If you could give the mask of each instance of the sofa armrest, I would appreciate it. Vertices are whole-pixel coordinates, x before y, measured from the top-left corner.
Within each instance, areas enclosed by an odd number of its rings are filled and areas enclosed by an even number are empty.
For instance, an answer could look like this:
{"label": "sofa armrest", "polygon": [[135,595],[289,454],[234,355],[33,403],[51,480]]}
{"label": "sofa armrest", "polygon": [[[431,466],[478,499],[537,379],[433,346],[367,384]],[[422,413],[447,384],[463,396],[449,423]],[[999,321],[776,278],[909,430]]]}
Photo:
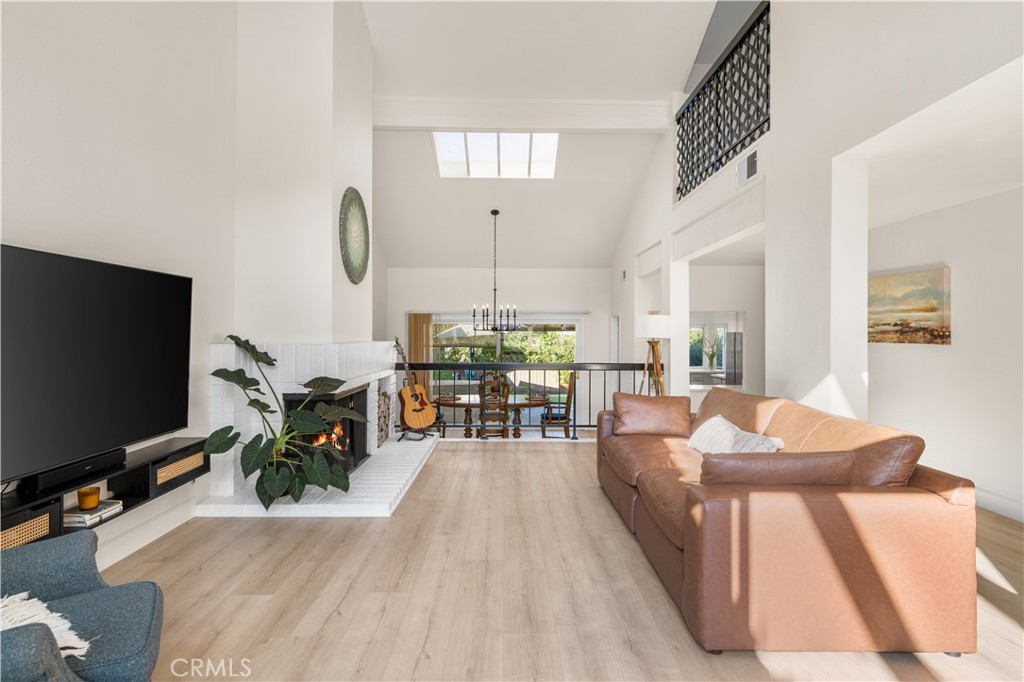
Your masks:
{"label": "sofa armrest", "polygon": [[29,592],[30,596],[47,602],[64,597],[100,589],[108,586],[99,573],[95,559],[98,540],[95,531],[87,529],[5,550],[0,558],[4,569],[0,573],[0,591],[5,595]]}
{"label": "sofa armrest", "polygon": [[601,459],[603,452],[603,443],[604,439],[613,435],[614,414],[614,410],[602,410],[597,413],[597,467],[599,472],[601,464]]}
{"label": "sofa armrest", "polygon": [[924,489],[802,485],[774,486],[723,484],[690,487],[684,508],[683,557],[684,566],[683,611],[691,631],[706,649],[917,651],[975,652],[976,646],[975,509],[950,503],[941,496]]}
{"label": "sofa armrest", "polygon": [[908,482],[908,487],[928,490],[939,495],[952,504],[966,506],[975,507],[975,488],[972,481],[961,477],[920,465],[917,465]]}
{"label": "sofa armrest", "polygon": [[53,634],[49,627],[41,623],[31,623],[7,629],[0,632],[0,678],[7,680],[20,680],[26,682],[82,682],[80,678],[73,673],[64,662]]}

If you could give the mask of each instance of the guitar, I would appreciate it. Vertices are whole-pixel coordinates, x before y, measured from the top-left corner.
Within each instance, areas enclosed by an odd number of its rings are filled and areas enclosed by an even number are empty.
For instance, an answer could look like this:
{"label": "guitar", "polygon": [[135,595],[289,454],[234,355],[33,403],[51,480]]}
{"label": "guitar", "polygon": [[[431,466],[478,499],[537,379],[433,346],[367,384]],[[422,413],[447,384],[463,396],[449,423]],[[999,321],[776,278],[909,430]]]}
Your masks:
{"label": "guitar", "polygon": [[396,336],[395,341],[395,348],[401,357],[406,372],[406,384],[398,392],[400,403],[400,422],[403,429],[410,430],[419,430],[431,427],[436,422],[436,413],[434,407],[426,398],[426,392],[422,385],[417,384],[415,376],[409,367],[405,352]]}

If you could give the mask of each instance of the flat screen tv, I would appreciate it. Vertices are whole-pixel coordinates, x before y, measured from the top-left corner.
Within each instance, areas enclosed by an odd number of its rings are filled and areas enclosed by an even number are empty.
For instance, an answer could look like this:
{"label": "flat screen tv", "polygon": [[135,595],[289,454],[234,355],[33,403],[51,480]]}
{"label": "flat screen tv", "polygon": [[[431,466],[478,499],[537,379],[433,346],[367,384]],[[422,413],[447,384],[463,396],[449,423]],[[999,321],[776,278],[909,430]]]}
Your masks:
{"label": "flat screen tv", "polygon": [[9,481],[56,468],[185,427],[188,419],[192,282],[190,278],[3,245],[0,249],[0,480]]}

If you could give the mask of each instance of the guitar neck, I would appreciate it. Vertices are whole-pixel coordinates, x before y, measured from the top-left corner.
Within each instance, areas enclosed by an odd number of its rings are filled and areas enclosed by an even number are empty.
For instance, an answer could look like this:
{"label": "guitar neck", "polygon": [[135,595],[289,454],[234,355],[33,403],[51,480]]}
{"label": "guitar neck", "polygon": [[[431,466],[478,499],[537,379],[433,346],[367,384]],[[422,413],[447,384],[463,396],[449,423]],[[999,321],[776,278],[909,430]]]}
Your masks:
{"label": "guitar neck", "polygon": [[406,375],[406,380],[409,385],[415,385],[416,383],[415,376],[409,366],[404,349],[403,349],[396,336],[395,343],[397,351],[401,357]]}

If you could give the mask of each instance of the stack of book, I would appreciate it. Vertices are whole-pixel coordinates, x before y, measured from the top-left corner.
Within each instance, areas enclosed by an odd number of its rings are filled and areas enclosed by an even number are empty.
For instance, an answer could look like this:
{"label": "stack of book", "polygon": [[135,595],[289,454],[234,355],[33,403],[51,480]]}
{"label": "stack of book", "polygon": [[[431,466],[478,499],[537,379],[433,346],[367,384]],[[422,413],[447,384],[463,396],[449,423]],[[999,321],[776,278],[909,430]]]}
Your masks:
{"label": "stack of book", "polygon": [[120,513],[123,509],[123,504],[121,500],[107,499],[99,502],[98,507],[84,512],[77,506],[64,510],[63,525],[67,527],[90,527],[96,525],[102,520]]}

